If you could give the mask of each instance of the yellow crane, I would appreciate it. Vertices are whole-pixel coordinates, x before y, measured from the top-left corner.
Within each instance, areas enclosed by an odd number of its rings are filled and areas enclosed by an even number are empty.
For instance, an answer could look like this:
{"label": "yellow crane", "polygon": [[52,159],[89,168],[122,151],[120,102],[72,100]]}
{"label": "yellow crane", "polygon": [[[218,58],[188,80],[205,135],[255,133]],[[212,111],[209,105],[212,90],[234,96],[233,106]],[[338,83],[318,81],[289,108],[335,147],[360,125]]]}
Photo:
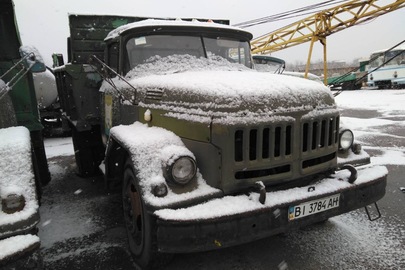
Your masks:
{"label": "yellow crane", "polygon": [[405,6],[405,0],[398,0],[380,1],[385,3],[381,5],[378,0],[353,0],[316,13],[306,18],[291,24],[272,32],[252,40],[251,45],[252,52],[258,54],[267,54],[294,46],[307,42],[311,42],[305,72],[305,77],[307,77],[314,43],[318,41],[323,45],[324,75],[324,82],[327,83],[327,54],[326,37],[332,34],[376,18],[380,16],[399,9]]}

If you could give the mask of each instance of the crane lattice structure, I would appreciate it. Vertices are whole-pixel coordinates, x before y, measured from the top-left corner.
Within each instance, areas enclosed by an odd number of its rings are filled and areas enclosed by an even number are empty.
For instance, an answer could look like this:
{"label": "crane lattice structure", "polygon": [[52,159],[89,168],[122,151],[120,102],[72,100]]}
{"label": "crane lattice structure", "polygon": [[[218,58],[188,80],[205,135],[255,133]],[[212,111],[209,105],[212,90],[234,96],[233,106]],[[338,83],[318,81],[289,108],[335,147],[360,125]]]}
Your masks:
{"label": "crane lattice structure", "polygon": [[252,53],[261,54],[267,54],[298,45],[303,43],[310,42],[310,47],[306,66],[305,75],[307,78],[314,43],[318,41],[323,45],[324,75],[324,82],[327,83],[327,54],[326,37],[332,34],[348,28],[374,19],[380,16],[399,9],[405,6],[405,0],[385,1],[379,1],[385,4],[380,4],[378,0],[353,0],[343,4],[318,12],[306,18],[291,24],[272,32],[252,40],[251,45]]}

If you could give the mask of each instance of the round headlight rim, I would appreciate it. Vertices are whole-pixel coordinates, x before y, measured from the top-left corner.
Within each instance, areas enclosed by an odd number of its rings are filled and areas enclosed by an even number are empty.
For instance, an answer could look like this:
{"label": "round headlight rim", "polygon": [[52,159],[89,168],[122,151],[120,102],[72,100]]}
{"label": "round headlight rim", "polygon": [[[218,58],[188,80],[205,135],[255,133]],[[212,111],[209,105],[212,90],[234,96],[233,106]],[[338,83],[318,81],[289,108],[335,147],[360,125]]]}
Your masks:
{"label": "round headlight rim", "polygon": [[[340,131],[339,136],[339,150],[343,151],[347,151],[348,150],[353,146],[354,140],[354,135],[352,131],[353,130],[347,129],[342,129],[344,130]],[[347,132],[350,132],[351,136],[351,140],[348,147],[343,147],[342,144],[342,139],[343,135]]]}
{"label": "round headlight rim", "polygon": [[[197,173],[197,167],[195,159],[193,157],[185,155],[184,155],[177,157],[171,164],[166,166],[166,180],[170,183],[168,184],[173,183],[177,185],[183,186],[187,185],[190,181],[194,179]],[[186,159],[190,161],[193,167],[192,172],[188,177],[183,180],[178,178],[173,174],[173,170],[176,164],[182,160]]]}

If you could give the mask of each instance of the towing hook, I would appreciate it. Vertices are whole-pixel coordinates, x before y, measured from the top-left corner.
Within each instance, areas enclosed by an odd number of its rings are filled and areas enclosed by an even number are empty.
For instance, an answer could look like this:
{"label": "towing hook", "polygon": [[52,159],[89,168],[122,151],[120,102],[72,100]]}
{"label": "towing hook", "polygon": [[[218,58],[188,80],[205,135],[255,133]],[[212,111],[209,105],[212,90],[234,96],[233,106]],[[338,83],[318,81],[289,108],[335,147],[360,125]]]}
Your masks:
{"label": "towing hook", "polygon": [[255,183],[255,190],[259,190],[258,191],[260,195],[259,198],[259,202],[262,204],[264,204],[266,200],[266,190],[265,186],[262,181],[259,181]]}
{"label": "towing hook", "polygon": [[349,164],[346,164],[342,166],[342,169],[346,169],[350,171],[351,174],[348,180],[348,182],[352,184],[356,181],[357,177],[357,170],[354,166]]}

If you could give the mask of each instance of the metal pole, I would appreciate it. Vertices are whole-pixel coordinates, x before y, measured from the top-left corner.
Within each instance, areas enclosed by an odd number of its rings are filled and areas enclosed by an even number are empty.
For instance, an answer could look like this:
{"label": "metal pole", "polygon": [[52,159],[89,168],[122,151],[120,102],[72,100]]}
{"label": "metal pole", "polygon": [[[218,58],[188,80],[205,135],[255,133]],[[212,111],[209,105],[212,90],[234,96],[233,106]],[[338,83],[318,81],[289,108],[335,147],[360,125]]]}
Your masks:
{"label": "metal pole", "polygon": [[310,65],[311,58],[312,56],[312,52],[314,43],[318,40],[316,36],[312,36],[310,46],[309,53],[307,61],[305,73],[304,77],[307,78],[308,78],[309,69]]}
{"label": "metal pole", "polygon": [[327,52],[326,37],[325,37],[320,40],[323,46],[324,66],[324,84],[327,85],[328,70],[327,69]]}

